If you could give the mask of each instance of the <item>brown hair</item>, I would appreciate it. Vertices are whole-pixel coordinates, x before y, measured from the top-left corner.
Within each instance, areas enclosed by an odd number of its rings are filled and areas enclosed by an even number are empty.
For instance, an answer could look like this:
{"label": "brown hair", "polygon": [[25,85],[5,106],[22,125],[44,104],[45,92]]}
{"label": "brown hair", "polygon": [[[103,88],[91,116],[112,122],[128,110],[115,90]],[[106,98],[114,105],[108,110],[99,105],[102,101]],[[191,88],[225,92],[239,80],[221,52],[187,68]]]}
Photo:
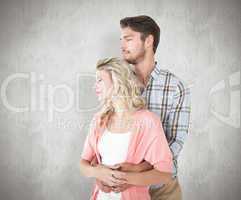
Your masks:
{"label": "brown hair", "polygon": [[159,43],[160,37],[160,29],[158,25],[151,17],[144,15],[139,15],[141,16],[127,17],[126,17],[120,20],[120,24],[121,28],[123,28],[130,27],[133,31],[140,32],[141,34],[141,40],[144,41],[145,41],[146,37],[150,35],[152,35],[154,39],[153,45],[153,49],[154,53],[155,53]]}

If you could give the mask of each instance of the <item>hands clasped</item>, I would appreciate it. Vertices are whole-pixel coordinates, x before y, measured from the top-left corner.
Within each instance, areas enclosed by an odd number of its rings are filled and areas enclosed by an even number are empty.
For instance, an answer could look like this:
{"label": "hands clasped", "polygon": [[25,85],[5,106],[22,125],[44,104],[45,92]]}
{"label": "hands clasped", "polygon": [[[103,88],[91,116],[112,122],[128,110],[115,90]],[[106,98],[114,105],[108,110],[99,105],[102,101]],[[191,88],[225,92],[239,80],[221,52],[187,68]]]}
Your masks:
{"label": "hands clasped", "polygon": [[107,193],[112,192],[110,191],[117,192],[121,192],[125,190],[131,186],[128,183],[128,173],[126,172],[120,171],[121,165],[119,164],[112,166],[107,166],[100,164],[96,166],[96,169],[98,173],[96,182],[100,190]]}

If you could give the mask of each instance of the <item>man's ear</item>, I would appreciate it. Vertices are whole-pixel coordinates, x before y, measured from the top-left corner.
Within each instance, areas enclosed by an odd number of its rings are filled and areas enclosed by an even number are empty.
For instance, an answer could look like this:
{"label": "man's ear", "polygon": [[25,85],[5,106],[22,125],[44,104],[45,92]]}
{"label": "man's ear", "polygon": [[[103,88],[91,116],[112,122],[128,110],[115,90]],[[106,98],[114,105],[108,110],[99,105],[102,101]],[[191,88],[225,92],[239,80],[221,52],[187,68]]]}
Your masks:
{"label": "man's ear", "polygon": [[154,43],[154,39],[153,34],[152,36],[151,34],[147,36],[145,40],[145,44],[146,48],[153,48]]}

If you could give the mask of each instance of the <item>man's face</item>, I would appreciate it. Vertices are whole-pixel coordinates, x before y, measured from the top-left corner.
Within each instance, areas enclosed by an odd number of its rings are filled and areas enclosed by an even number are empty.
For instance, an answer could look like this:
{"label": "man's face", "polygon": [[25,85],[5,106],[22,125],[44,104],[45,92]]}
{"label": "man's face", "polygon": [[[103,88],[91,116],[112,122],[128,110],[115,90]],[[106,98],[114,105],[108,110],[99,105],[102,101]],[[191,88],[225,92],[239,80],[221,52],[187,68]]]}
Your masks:
{"label": "man's face", "polygon": [[132,64],[136,64],[138,61],[143,59],[145,55],[145,48],[144,41],[141,40],[141,33],[134,31],[131,28],[127,27],[125,28],[121,28],[121,39],[120,37],[121,43],[121,51],[123,59]]}

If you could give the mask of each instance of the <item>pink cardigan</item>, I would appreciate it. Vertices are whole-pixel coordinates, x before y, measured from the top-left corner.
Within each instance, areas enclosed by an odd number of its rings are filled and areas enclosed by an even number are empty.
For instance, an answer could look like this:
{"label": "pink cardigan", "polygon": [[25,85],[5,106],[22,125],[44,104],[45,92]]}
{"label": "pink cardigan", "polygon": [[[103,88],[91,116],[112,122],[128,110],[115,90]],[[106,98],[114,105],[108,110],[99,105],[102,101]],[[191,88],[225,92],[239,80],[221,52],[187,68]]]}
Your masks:
{"label": "pink cardigan", "polygon": [[[136,131],[132,133],[128,150],[128,154],[125,162],[136,164],[140,163],[144,160],[152,164],[154,168],[162,172],[172,172],[172,155],[169,148],[159,117],[155,114],[145,109],[137,111],[134,114],[135,123],[134,124]],[[104,125],[101,128],[98,124],[99,120],[98,114],[92,121],[90,131],[86,139],[81,157],[83,159],[90,161],[96,156],[99,163],[101,163],[101,158],[97,146],[99,140],[105,129]],[[149,192],[148,191],[148,187],[144,186],[133,186],[126,190],[121,193],[121,200],[150,200]],[[95,200],[97,196],[99,188],[96,184],[91,200]]]}

